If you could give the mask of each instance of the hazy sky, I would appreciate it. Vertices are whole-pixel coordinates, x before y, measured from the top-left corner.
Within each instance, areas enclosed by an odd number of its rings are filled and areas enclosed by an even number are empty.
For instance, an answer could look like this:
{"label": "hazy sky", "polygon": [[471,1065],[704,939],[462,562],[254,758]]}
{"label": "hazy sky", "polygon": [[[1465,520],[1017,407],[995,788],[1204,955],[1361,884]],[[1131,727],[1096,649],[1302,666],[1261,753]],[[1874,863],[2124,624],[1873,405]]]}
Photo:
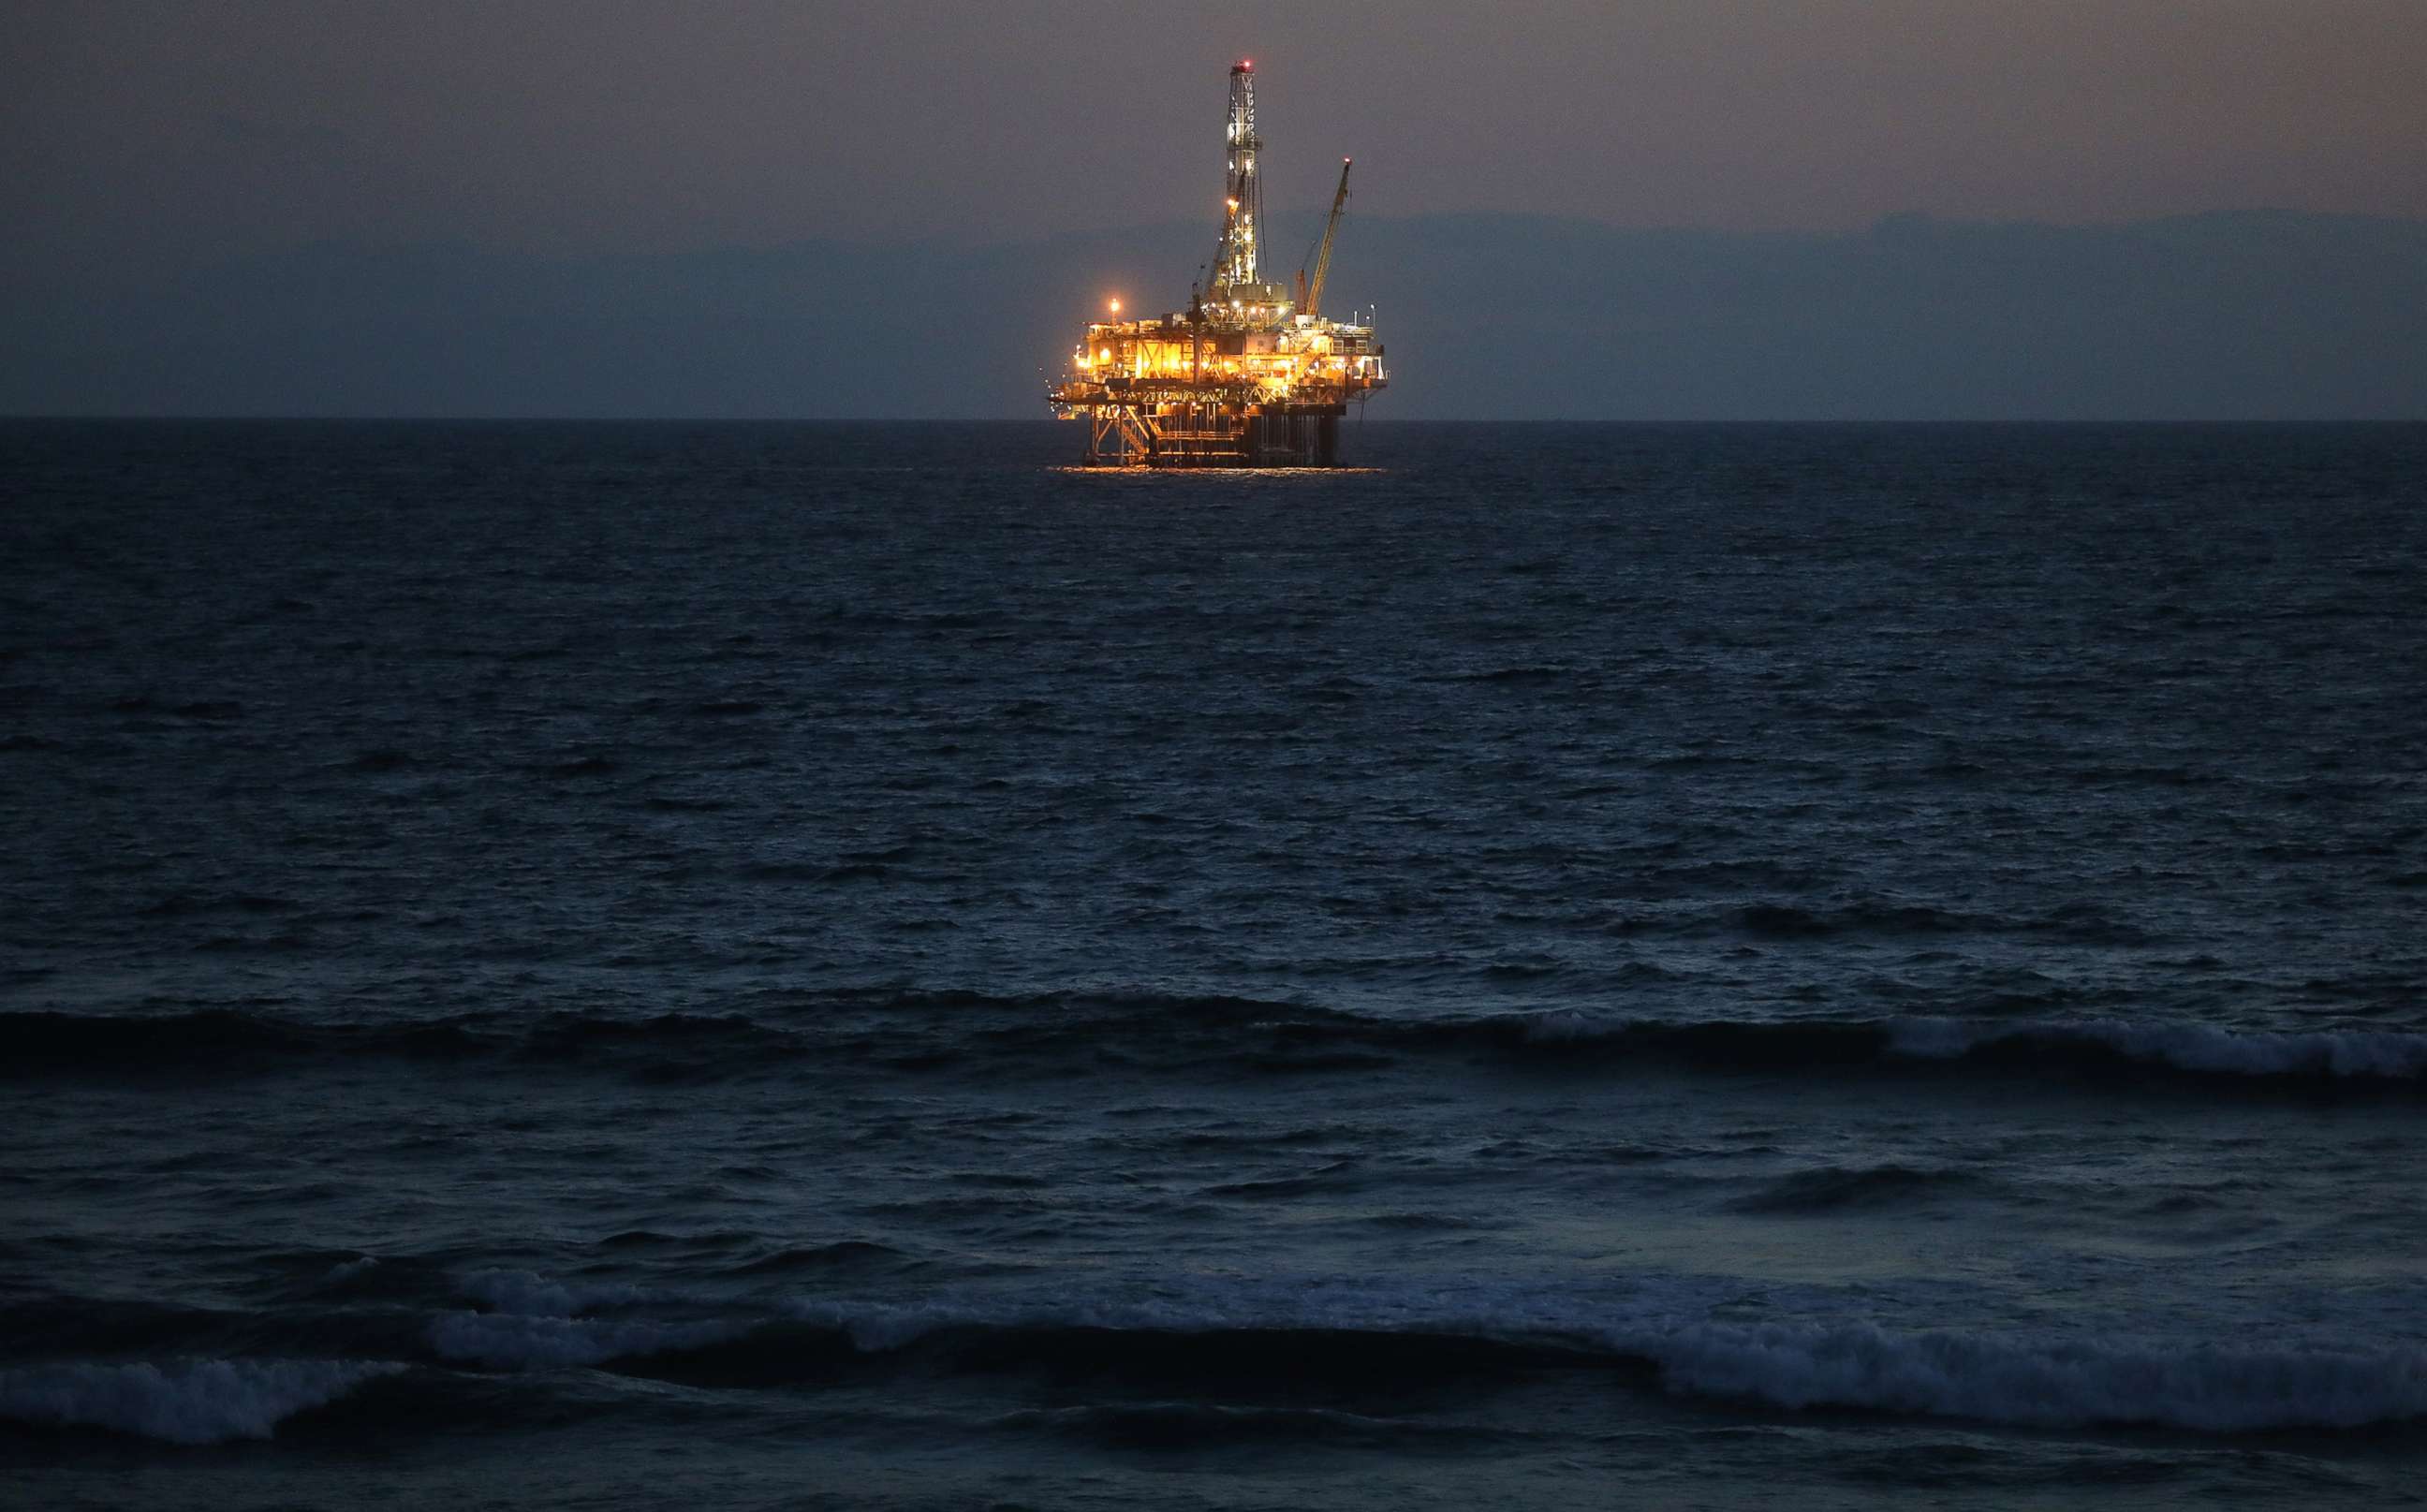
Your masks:
{"label": "hazy sky", "polygon": [[2427,0],[1609,0],[1597,4],[1291,3],[644,4],[585,0],[121,4],[102,0],[7,0],[0,47],[0,208],[16,258],[50,261],[140,252],[208,257],[312,241],[466,240],[494,248],[571,253],[942,235],[972,242],[1212,215],[1226,63],[1245,54],[1260,68],[1274,204],[1318,206],[1341,154],[1359,157],[1360,214],[1521,210],[1640,225],[1840,230],[1892,212],[2081,221],[2256,205],[2427,217]]}

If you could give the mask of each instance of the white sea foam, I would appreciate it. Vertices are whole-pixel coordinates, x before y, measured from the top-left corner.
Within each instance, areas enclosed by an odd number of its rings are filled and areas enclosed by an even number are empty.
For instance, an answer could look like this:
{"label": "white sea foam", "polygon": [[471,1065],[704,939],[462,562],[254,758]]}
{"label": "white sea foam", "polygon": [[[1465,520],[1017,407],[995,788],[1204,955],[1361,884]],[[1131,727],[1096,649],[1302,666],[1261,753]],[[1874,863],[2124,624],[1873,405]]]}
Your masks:
{"label": "white sea foam", "polygon": [[268,1439],[277,1423],[297,1413],[331,1403],[367,1380],[403,1370],[395,1363],[290,1359],[216,1359],[157,1364],[66,1363],[0,1370],[0,1417],[28,1422],[102,1427],[184,1444],[208,1444],[240,1438]]}
{"label": "white sea foam", "polygon": [[2390,1031],[2240,1032],[2190,1023],[2136,1023],[2111,1018],[2081,1020],[2019,1020],[1987,1024],[1938,1017],[1895,1020],[1889,1032],[1890,1051],[1912,1058],[1948,1059],[1994,1043],[2024,1039],[2101,1046],[2133,1059],[2194,1071],[2256,1076],[2303,1074],[2409,1080],[2427,1074],[2427,1034]]}
{"label": "white sea foam", "polygon": [[463,1312],[441,1316],[430,1327],[432,1345],[447,1358],[500,1369],[597,1364],[610,1359],[703,1346],[746,1332],[747,1325],[727,1320],[676,1323],[641,1320],[607,1320]]}
{"label": "white sea foam", "polygon": [[1598,1020],[1573,1009],[1556,1009],[1523,1016],[1522,1022],[1523,1038],[1531,1043],[1555,1044],[1604,1037],[1628,1027],[1624,1022],[1613,1023]]}
{"label": "white sea foam", "polygon": [[638,1318],[598,1318],[588,1315],[607,1309],[629,1309],[669,1298],[665,1293],[622,1283],[563,1283],[523,1270],[493,1269],[466,1273],[457,1278],[463,1293],[488,1304],[496,1311],[449,1313],[433,1321],[429,1331],[433,1347],[446,1358],[497,1369],[590,1365],[615,1358],[700,1346],[735,1336],[747,1326],[738,1322],[670,1322]]}

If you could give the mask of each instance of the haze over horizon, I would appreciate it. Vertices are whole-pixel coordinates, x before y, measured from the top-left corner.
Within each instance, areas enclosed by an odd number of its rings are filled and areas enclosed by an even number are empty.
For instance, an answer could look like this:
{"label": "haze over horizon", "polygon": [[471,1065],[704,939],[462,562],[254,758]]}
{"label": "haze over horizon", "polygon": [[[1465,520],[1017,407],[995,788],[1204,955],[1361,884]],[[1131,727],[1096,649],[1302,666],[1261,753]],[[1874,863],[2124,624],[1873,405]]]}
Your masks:
{"label": "haze over horizon", "polygon": [[[1997,227],[2028,246],[2067,226],[2103,246],[2153,221],[2260,209],[2417,224],[2427,218],[2427,27],[2409,0],[2226,0],[2011,7],[1981,0],[1641,0],[1640,4],[1232,6],[1217,20],[1180,7],[730,5],[697,13],[662,4],[293,4],[189,10],[19,1],[0,72],[0,412],[158,413],[221,390],[309,414],[344,393],[486,414],[516,395],[418,388],[328,366],[357,326],[494,354],[535,339],[607,350],[709,341],[682,321],[706,300],[725,321],[748,317],[715,268],[774,267],[822,250],[874,282],[819,289],[794,280],[763,317],[795,341],[829,327],[862,339],[869,310],[997,311],[979,343],[1040,345],[987,363],[1020,390],[944,404],[949,414],[999,414],[1031,401],[1027,366],[1057,359],[1105,283],[1127,275],[1146,308],[1182,301],[1195,253],[1124,275],[1125,260],[1004,274],[995,252],[1081,241],[1154,249],[1213,220],[1223,70],[1238,55],[1257,58],[1277,251],[1293,267],[1343,154],[1360,165],[1337,288],[1440,327],[1483,304],[1594,309],[1642,270],[1625,261],[1551,263],[1520,247],[1506,261],[1553,282],[1522,288],[1463,252],[1437,278],[1384,262],[1421,227],[1460,217],[1545,218],[1636,245],[1665,229],[1714,235],[1739,248],[1864,243],[1908,219]],[[2237,346],[2259,367],[2309,369],[2408,335],[2425,296],[2378,232],[2347,228],[2374,284],[2329,292],[2335,314]],[[2415,413],[2415,390],[2353,372],[2240,392],[2223,413],[2269,414]],[[776,372],[726,364],[711,384],[645,398],[668,413],[845,413]],[[1812,339],[1860,340],[1805,269],[1764,278],[1821,303],[1764,299],[1704,312],[1721,324],[1803,327]],[[562,299],[518,323],[514,292],[560,268],[625,268],[627,300],[562,327]],[[2089,326],[2115,324],[2114,294],[2207,276],[2203,264],[2093,278],[2077,289]],[[382,268],[455,248],[472,285],[396,294]],[[2321,290],[2240,281],[2217,288],[2225,315],[2321,299]],[[586,413],[615,396],[566,384],[522,394],[501,413]],[[1975,287],[2010,313],[2069,299],[2025,255],[2030,288]],[[2210,413],[2192,369],[2144,411]],[[1049,310],[1008,306],[1011,285],[1072,301]],[[233,283],[259,297],[218,311],[191,306]],[[1578,391],[1591,414],[1628,391],[1606,383]],[[663,285],[627,271],[653,257],[678,275]],[[2229,255],[2300,276],[2282,257],[2243,249]],[[1784,417],[1830,410],[1785,388]],[[1400,327],[1398,359],[1439,366]],[[285,277],[299,262],[336,271],[310,285]],[[209,337],[156,330],[163,309]]]}

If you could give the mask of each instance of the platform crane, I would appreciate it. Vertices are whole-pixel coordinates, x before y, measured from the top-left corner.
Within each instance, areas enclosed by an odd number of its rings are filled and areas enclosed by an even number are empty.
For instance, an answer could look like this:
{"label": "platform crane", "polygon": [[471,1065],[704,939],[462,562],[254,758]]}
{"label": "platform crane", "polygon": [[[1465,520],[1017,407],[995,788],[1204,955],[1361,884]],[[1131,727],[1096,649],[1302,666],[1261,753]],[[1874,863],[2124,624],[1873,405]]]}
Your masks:
{"label": "platform crane", "polygon": [[1311,281],[1308,279],[1302,268],[1299,273],[1299,305],[1301,313],[1311,317],[1319,315],[1319,305],[1327,279],[1336,234],[1344,211],[1352,159],[1344,157],[1340,181],[1322,239]]}

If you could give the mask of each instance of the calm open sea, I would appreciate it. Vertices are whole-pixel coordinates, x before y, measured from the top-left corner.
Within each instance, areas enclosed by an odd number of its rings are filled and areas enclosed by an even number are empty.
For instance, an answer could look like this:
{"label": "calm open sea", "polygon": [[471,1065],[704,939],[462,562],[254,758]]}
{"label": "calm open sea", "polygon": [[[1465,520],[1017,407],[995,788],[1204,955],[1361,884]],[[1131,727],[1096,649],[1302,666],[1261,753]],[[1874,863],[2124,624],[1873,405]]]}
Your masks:
{"label": "calm open sea", "polygon": [[1121,478],[1072,472],[1078,431],[1050,425],[0,424],[0,1501],[37,1506],[1451,1507],[2387,1504],[2427,1489],[2427,427],[1435,427],[1352,429],[1353,472]]}

